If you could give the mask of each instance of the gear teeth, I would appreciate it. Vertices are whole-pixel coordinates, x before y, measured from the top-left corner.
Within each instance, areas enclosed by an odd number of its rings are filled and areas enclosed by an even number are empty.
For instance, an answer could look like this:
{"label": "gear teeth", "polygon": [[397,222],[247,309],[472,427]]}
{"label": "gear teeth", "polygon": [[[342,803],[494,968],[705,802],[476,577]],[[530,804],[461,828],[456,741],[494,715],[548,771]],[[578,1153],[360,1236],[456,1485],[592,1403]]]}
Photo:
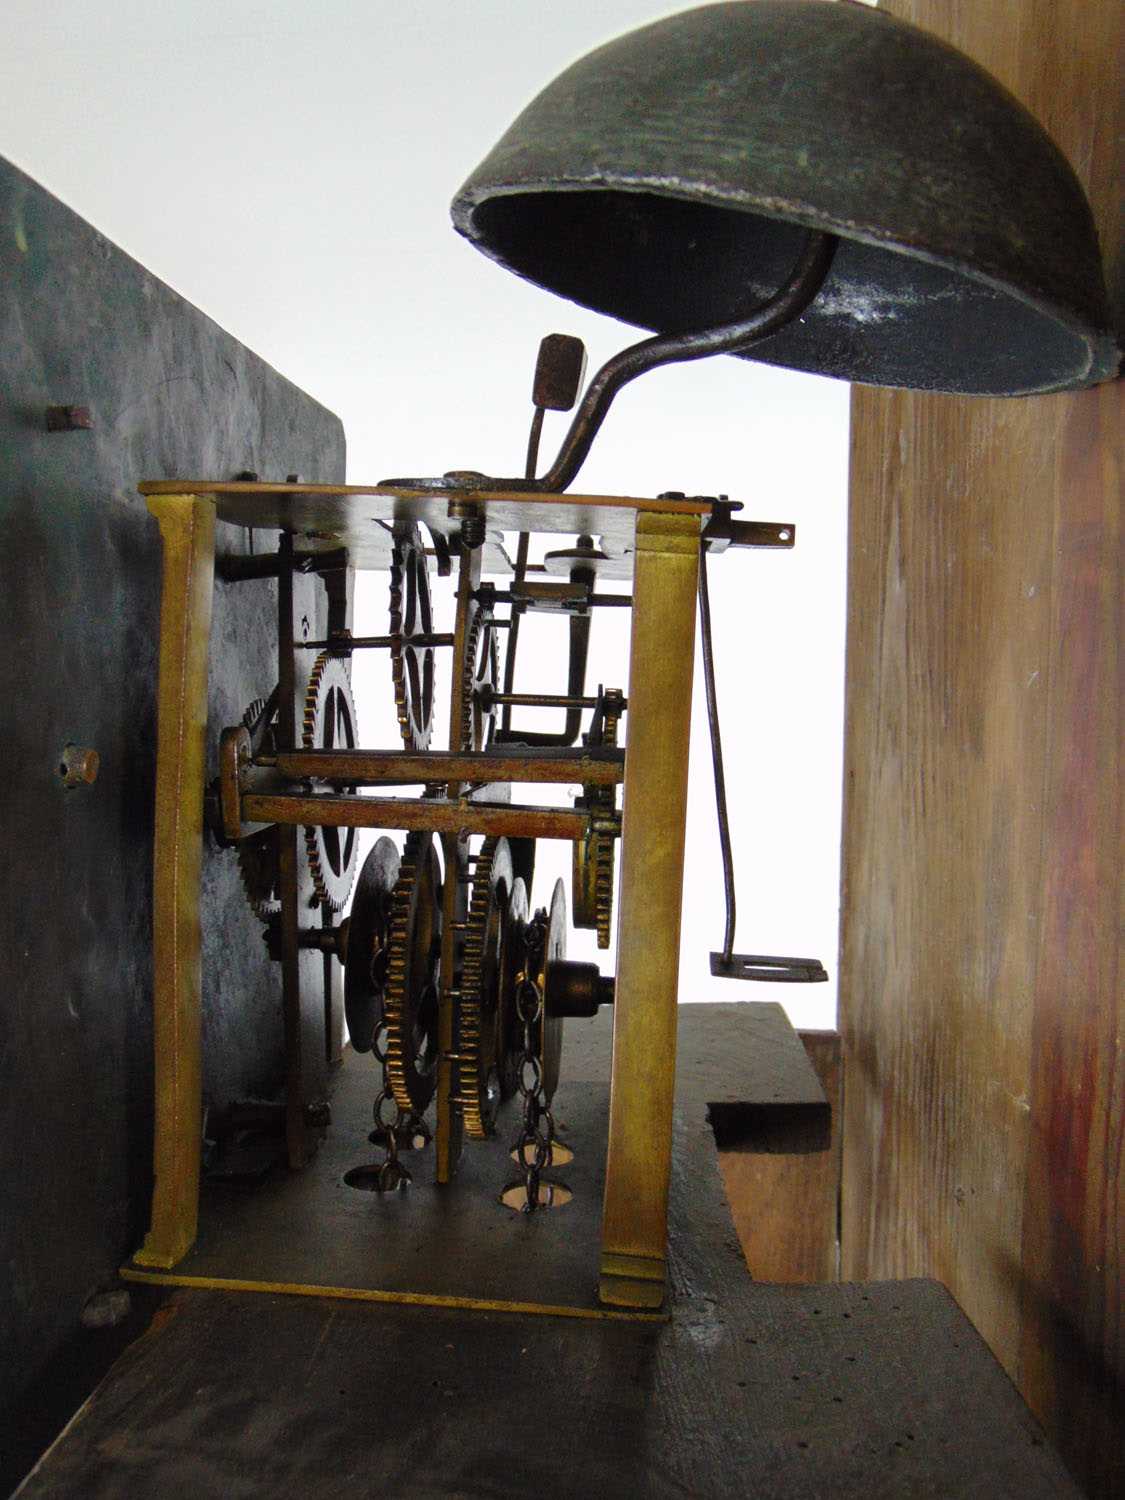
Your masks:
{"label": "gear teeth", "polygon": [[[495,689],[499,676],[499,665],[497,635],[493,626],[486,621],[479,607],[475,612],[467,637],[462,681],[460,747],[463,752],[483,751],[491,739],[490,726],[495,710],[486,718],[482,714],[479,734],[475,732],[474,717],[475,690],[486,682]],[[486,675],[477,677],[477,652],[482,632],[487,632],[486,648],[488,655]]]}
{"label": "gear teeth", "polygon": [[255,917],[263,922],[280,912],[280,897],[276,895],[277,885],[276,869],[268,871],[261,856],[262,845],[259,841],[266,830],[240,841],[236,847],[236,852],[239,871],[247,901]]}
{"label": "gear teeth", "polygon": [[[236,857],[245,895],[252,912],[259,921],[266,921],[280,911],[280,899],[275,893],[277,889],[276,869],[268,870],[262,857],[263,838],[260,833],[241,840],[236,847]],[[263,696],[250,701],[241,719],[242,726],[252,732],[257,726],[270,701]]]}
{"label": "gear teeth", "polygon": [[429,834],[410,833],[407,838],[392,896],[388,930],[388,963],[384,997],[384,1018],[387,1028],[386,1074],[395,1100],[404,1111],[412,1111],[416,1105],[410,1094],[408,1071],[412,1060],[405,1028],[406,992],[406,959],[411,939],[411,915],[415,887],[429,842]]}
{"label": "gear teeth", "polygon": [[484,994],[484,951],[490,911],[497,897],[492,868],[501,839],[489,838],[484,843],[475,863],[471,896],[467,917],[460,989],[458,1052],[460,1058],[458,1092],[461,1098],[465,1131],[473,1139],[487,1139],[493,1132],[482,1105],[488,1082],[484,1075],[483,1036],[487,998]]}
{"label": "gear teeth", "polygon": [[[616,839],[611,835],[594,831],[585,845],[576,851],[573,884],[575,926],[596,929],[598,947],[603,950],[610,946],[612,931],[615,878]],[[613,789],[589,786],[584,789],[584,805],[591,813],[612,812],[616,809],[616,795]],[[604,723],[603,744],[613,746],[617,743],[618,714],[607,712]]]}
{"label": "gear teeth", "polygon": [[[345,906],[355,876],[357,843],[353,841],[351,858],[346,869],[337,877],[328,865],[324,849],[322,828],[306,825],[304,832],[306,852],[317,904],[331,912],[339,912]],[[309,679],[302,711],[302,744],[305,749],[315,749],[318,718],[322,705],[322,691],[326,673],[336,660],[329,652],[321,652],[315,660]],[[346,675],[341,671],[337,684],[346,690],[348,707],[353,727],[357,719]]]}
{"label": "gear teeth", "polygon": [[610,945],[613,909],[615,864],[615,838],[607,835],[597,835],[595,842],[595,920],[598,949],[607,949]]}
{"label": "gear teeth", "polygon": [[243,727],[249,730],[254,728],[265,709],[269,700],[261,697],[252,701],[244,712],[241,723]]}
{"label": "gear teeth", "polygon": [[[407,666],[406,652],[409,644],[401,640],[391,648],[390,655],[396,714],[404,746],[408,751],[420,752],[429,748],[433,727],[433,693],[424,724],[420,723]],[[416,527],[405,538],[396,538],[393,548],[390,569],[389,627],[391,636],[401,637],[403,625],[404,579],[403,559],[413,550],[422,548],[422,542]],[[432,655],[433,647],[425,648]]]}

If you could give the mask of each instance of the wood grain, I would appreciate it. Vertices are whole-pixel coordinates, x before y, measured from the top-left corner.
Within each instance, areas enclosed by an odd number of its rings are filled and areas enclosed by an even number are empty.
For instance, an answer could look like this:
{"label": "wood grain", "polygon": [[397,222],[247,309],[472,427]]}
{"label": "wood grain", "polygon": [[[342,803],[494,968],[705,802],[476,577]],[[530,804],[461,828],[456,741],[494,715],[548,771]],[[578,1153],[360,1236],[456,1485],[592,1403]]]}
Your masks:
{"label": "wood grain", "polygon": [[839,1278],[838,1214],[841,1154],[842,1071],[839,1033],[834,1032],[804,1032],[800,1037],[817,1073],[828,1103],[779,1111],[778,1129],[766,1129],[761,1140],[750,1134],[738,1149],[719,1151],[719,1163],[730,1208],[749,1272],[758,1281],[792,1284],[826,1283]]}
{"label": "wood grain", "polygon": [[[1007,403],[856,390],[853,405],[841,1000],[847,1079],[843,1183],[843,1275],[934,1274],[950,1286],[1055,1436],[1074,1471],[1096,1496],[1121,1493],[1125,1483],[1120,1424],[1123,1091],[1120,953],[1120,440],[1123,391],[1120,383],[1077,394]],[[1033,110],[1067,153],[1090,193],[1113,285],[1119,284],[1121,8],[1114,3],[893,0],[889,9],[944,36],[988,67]]]}

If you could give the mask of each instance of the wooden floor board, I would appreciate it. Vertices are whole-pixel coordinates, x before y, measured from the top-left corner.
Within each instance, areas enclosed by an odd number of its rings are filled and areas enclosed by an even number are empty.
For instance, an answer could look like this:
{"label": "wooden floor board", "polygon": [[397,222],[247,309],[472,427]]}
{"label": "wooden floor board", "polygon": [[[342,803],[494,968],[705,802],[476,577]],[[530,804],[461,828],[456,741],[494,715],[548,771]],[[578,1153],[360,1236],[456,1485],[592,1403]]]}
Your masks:
{"label": "wooden floor board", "polygon": [[[655,1323],[613,1322],[181,1288],[158,1314],[158,1325],[127,1352],[19,1491],[21,1500],[252,1500],[351,1500],[371,1493],[426,1500],[454,1497],[701,1497],[965,1497],[996,1500],[1078,1495],[1009,1381],[949,1295],[933,1281],[791,1287],[757,1284],[749,1278],[728,1209],[704,1101],[728,1096],[739,1028],[756,1024],[741,1006],[684,1007],[669,1233],[671,1317]],[[593,1030],[571,1051],[571,1076],[580,1081],[604,1048]],[[444,1254],[440,1231],[418,1239],[417,1256],[424,1265]],[[566,1238],[565,1211],[539,1219],[540,1230]],[[751,1094],[753,1080],[743,1070],[739,1090]]]}

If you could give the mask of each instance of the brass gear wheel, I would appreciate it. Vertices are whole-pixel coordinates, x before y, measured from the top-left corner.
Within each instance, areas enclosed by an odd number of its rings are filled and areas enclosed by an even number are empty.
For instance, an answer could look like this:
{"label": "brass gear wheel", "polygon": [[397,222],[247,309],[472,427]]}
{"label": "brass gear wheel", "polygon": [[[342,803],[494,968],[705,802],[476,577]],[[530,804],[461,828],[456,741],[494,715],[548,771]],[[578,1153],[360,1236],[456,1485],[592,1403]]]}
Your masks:
{"label": "brass gear wheel", "polygon": [[[305,749],[341,749],[356,747],[356,713],[347,672],[342,661],[326,651],[316,657],[306,691],[303,714],[302,743]],[[340,911],[346,902],[354,879],[357,849],[357,837],[355,828],[308,826],[304,830],[306,850],[317,904],[331,911]]]}
{"label": "brass gear wheel", "polygon": [[260,829],[237,843],[237,860],[244,891],[254,916],[263,921],[267,921],[281,911],[278,869],[278,854],[275,826]]}
{"label": "brass gear wheel", "polygon": [[380,836],[370,850],[360,871],[347,923],[347,941],[344,971],[344,1008],[352,1048],[359,1054],[370,1051],[382,1019],[390,949],[390,919],[393,894],[400,870],[400,854],[391,838]]}
{"label": "brass gear wheel", "polygon": [[[239,872],[248,902],[255,917],[265,922],[281,911],[276,830],[271,825],[239,841],[236,847]],[[250,734],[252,755],[274,748],[274,722],[276,714],[277,694],[276,688],[269,698],[256,698],[246,709],[241,722]]]}
{"label": "brass gear wheel", "polygon": [[485,1139],[492,1136],[501,1099],[502,1048],[500,990],[513,882],[512,858],[506,838],[488,838],[476,859],[466,924],[458,1016],[459,1087],[465,1131],[471,1139]]}
{"label": "brass gear wheel", "polygon": [[[573,920],[576,928],[596,929],[598,949],[609,948],[611,939],[615,882],[616,836],[599,831],[595,825],[585,837],[573,841],[572,880]],[[608,816],[616,811],[616,793],[612,787],[586,786],[582,797],[576,801],[576,807],[591,812],[596,820],[599,814]],[[617,745],[618,712],[606,710],[600,744],[610,746]]]}
{"label": "brass gear wheel", "polygon": [[405,749],[424,752],[429,747],[433,726],[435,668],[435,649],[432,645],[418,645],[417,638],[433,632],[432,612],[426,551],[419,528],[414,526],[395,538],[390,569],[390,633],[394,640],[390,655],[397,717]]}
{"label": "brass gear wheel", "polygon": [[498,631],[477,606],[468,633],[464,658],[460,738],[462,751],[477,752],[485,749],[491,741],[498,713],[495,706],[485,709],[479,696],[482,688],[496,689],[499,681],[499,658]]}
{"label": "brass gear wheel", "polygon": [[433,835],[427,831],[409,833],[391,898],[388,960],[383,1014],[388,1030],[386,1069],[393,1095],[402,1109],[422,1113],[430,1104],[436,1085],[438,1051],[439,976],[442,926],[442,877]]}

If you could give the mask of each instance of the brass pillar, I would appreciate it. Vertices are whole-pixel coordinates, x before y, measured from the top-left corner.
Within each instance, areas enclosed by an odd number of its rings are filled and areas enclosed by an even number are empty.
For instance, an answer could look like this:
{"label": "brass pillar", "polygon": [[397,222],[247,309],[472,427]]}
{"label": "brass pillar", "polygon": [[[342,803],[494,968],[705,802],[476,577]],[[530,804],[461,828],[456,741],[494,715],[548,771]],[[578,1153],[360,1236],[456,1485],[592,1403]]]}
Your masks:
{"label": "brass pillar", "polygon": [[677,1018],[679,945],[700,526],[698,517],[639,513],[637,520],[629,688],[610,1114],[599,1294],[602,1303],[629,1307],[656,1308],[663,1302]]}
{"label": "brass pillar", "polygon": [[160,625],[154,856],[153,919],[155,1089],[154,1192],[150,1230],[135,1260],[143,1265],[170,1269],[187,1253],[196,1237],[201,1131],[200,922],[199,904],[202,851],[209,636],[212,607],[215,507],[213,498],[172,494],[149,497],[148,506],[159,522],[163,544],[163,584]]}

